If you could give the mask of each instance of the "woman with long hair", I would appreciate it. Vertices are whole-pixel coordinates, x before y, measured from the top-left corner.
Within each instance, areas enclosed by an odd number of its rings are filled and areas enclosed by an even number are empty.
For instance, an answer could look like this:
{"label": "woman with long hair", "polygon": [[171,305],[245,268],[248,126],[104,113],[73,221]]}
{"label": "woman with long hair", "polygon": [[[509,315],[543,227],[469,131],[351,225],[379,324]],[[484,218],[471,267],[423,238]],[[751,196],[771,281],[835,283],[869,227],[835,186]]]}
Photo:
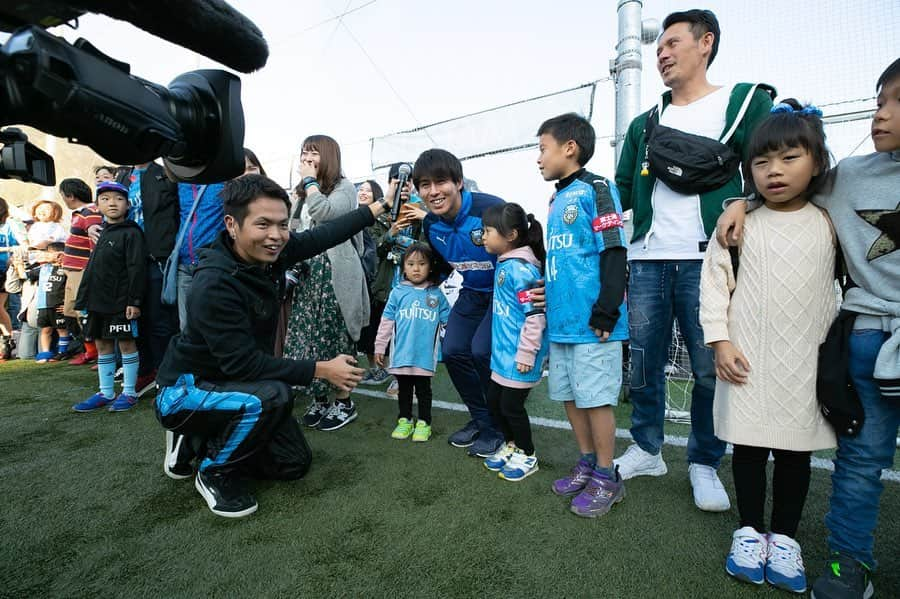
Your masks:
{"label": "woman with long hair", "polygon": [[[361,261],[363,240],[361,232],[349,240],[308,261],[288,274],[289,282],[296,281],[285,343],[284,356],[293,359],[328,360],[340,354],[355,354],[355,344],[363,327],[369,322],[370,309],[365,277]],[[357,208],[357,195],[353,184],[342,175],[340,149],[335,139],[322,135],[313,135],[302,143],[299,173],[302,180],[295,190],[299,201],[293,213],[300,216],[300,227],[305,228],[335,219]],[[302,419],[305,425],[328,431],[340,428],[357,417],[357,411],[347,392],[332,387],[326,381],[317,379],[306,390],[314,398]],[[329,394],[333,390],[334,402],[329,404]]]}

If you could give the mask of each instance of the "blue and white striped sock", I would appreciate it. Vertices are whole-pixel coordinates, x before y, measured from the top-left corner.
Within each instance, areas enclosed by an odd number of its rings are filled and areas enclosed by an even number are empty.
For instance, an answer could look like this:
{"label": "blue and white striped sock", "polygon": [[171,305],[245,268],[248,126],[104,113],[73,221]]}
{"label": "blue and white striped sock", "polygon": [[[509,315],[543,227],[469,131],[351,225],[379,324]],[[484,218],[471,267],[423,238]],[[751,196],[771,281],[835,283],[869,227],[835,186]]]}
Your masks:
{"label": "blue and white striped sock", "polygon": [[136,383],[138,375],[139,365],[139,353],[136,352],[128,354],[122,353],[123,381],[123,393],[132,396],[136,395]]}
{"label": "blue and white striped sock", "polygon": [[114,378],[116,367],[115,358],[115,354],[102,354],[97,357],[98,369],[98,374],[100,391],[107,399],[114,399],[115,395],[114,390]]}

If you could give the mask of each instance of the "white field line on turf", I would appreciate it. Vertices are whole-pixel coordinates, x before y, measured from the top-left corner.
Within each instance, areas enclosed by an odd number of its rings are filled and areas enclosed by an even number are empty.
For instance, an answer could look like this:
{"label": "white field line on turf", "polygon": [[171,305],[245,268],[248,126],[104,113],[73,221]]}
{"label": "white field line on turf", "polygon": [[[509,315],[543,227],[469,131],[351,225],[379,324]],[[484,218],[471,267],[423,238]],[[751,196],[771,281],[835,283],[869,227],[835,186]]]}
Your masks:
{"label": "white field line on turf", "polygon": [[[566,421],[537,417],[530,417],[530,422],[535,425],[548,428],[571,430],[570,424]],[[432,407],[461,412],[467,412],[465,405],[457,403],[433,400]],[[672,435],[665,435],[664,444],[672,446],[687,447],[688,437]],[[394,400],[397,399],[383,392],[357,388],[352,392],[359,395]],[[811,463],[814,468],[833,471],[834,467],[831,460],[815,457],[811,457]],[[882,474],[882,480],[900,482],[900,471],[892,470],[884,470]],[[626,429],[616,428],[616,438],[631,439],[631,433]],[[732,450],[730,444],[726,452],[731,453]]]}

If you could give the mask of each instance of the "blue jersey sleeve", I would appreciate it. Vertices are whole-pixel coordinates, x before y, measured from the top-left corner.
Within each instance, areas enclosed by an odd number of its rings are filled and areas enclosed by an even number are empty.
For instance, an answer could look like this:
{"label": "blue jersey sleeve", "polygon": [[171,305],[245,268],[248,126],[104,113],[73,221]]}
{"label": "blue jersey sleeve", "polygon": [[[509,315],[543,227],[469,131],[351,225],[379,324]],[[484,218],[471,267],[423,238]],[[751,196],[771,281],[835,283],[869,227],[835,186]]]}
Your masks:
{"label": "blue jersey sleeve", "polygon": [[382,318],[390,320],[396,320],[396,314],[399,292],[396,286],[390,293],[385,307],[382,314]]}
{"label": "blue jersey sleeve", "polygon": [[614,183],[607,180],[598,178],[591,181],[594,192],[593,205],[586,205],[582,207],[592,215],[591,224],[594,235],[598,253],[617,247],[627,247],[626,242],[622,209],[618,190]]}

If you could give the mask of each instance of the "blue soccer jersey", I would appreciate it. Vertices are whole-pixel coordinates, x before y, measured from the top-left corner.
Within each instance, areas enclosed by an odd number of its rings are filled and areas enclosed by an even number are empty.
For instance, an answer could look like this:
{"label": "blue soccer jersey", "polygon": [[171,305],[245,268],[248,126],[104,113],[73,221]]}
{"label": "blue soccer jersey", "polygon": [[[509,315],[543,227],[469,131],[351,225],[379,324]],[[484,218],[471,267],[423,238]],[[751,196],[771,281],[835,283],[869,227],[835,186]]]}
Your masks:
{"label": "blue soccer jersey", "polygon": [[46,263],[41,265],[39,273],[39,278],[35,301],[37,309],[53,309],[63,304],[67,276],[65,270],[60,266],[50,263]]}
{"label": "blue soccer jersey", "polygon": [[530,290],[537,286],[542,276],[537,266],[519,258],[507,258],[497,262],[493,300],[491,362],[492,372],[506,379],[527,383],[535,383],[540,380],[542,373],[542,366],[549,347],[544,330],[540,331],[538,348],[534,360],[534,368],[525,373],[519,373],[516,366],[517,356],[528,317],[543,316],[544,311],[533,306],[531,299]]}
{"label": "blue soccer jersey", "polygon": [[[576,344],[599,342],[589,325],[592,307],[598,299],[601,288],[600,254],[607,249],[626,246],[621,205],[617,188],[614,183],[602,177],[584,171],[564,188],[557,191],[550,204],[547,226],[547,242],[546,286],[548,335],[551,342]],[[609,339],[613,341],[629,339],[626,305],[624,301],[619,308],[620,316]]]}
{"label": "blue soccer jersey", "polygon": [[439,287],[418,288],[404,281],[391,291],[382,318],[393,321],[393,345],[390,357],[390,368],[415,367],[434,372],[437,364],[441,327],[447,323],[450,311],[449,303]]}

